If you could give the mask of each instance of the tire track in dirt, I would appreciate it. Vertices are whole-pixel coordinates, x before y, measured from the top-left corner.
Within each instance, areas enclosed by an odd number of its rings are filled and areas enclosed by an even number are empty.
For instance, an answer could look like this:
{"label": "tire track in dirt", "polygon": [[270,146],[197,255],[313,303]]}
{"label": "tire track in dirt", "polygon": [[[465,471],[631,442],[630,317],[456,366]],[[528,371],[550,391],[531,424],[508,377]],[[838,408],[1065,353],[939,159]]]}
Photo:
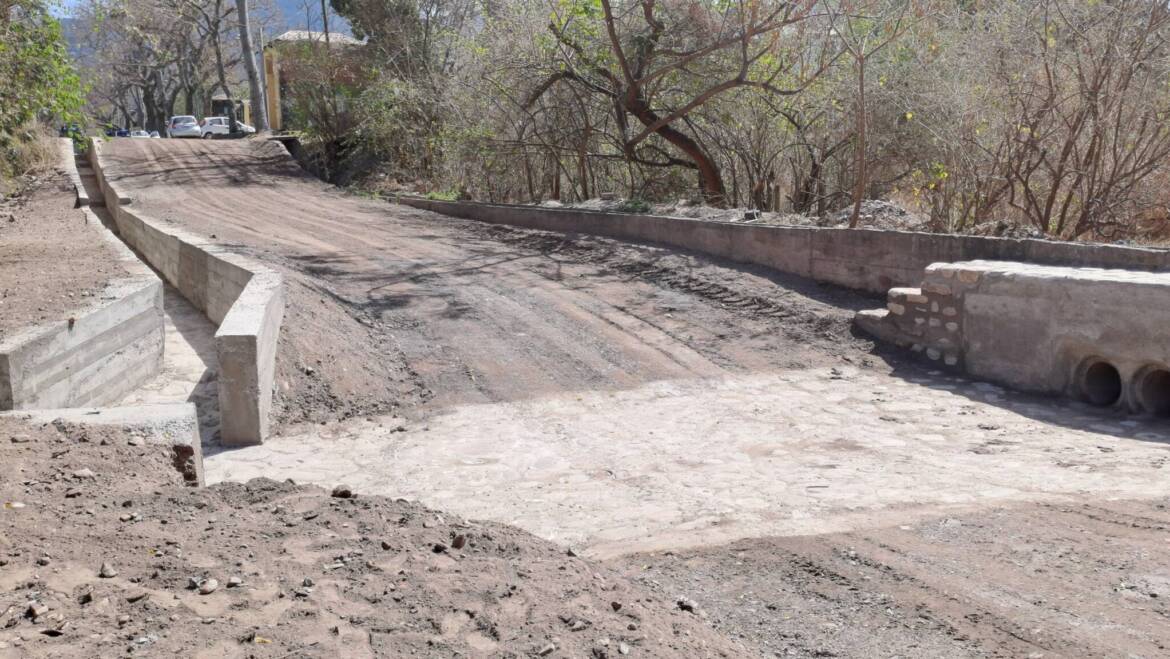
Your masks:
{"label": "tire track in dirt", "polygon": [[1155,524],[1134,524],[1135,520],[1157,520],[1168,502],[1157,500],[1078,505],[1025,504],[907,526],[843,534],[743,541],[722,547],[626,557],[615,562],[625,565],[626,573],[663,594],[685,594],[695,599],[720,631],[745,638],[770,651],[806,656],[1055,657],[1165,656],[1170,646],[1165,599],[1170,596],[1170,565],[1166,563],[1165,532]]}
{"label": "tire track in dirt", "polygon": [[[848,337],[849,310],[813,298],[822,290],[795,290],[767,276],[656,247],[492,226],[347,196],[307,177],[275,143],[232,141],[113,141],[105,151],[115,177],[123,176],[137,206],[275,266],[290,277],[290,315],[278,360],[280,420],[325,420],[385,411],[425,414],[456,404],[516,400],[565,391],[624,388],[666,378],[702,378],[834,362],[842,356],[860,361],[870,345]],[[839,292],[838,297],[857,306],[868,303]]]}

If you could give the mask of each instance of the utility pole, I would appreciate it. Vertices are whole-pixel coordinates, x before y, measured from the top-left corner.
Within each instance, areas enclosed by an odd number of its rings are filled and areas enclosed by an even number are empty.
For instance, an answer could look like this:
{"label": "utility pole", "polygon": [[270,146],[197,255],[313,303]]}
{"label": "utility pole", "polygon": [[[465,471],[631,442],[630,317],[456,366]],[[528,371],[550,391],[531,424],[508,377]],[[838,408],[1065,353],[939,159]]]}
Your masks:
{"label": "utility pole", "polygon": [[260,65],[261,106],[265,109],[265,117],[267,121],[271,121],[267,115],[268,104],[267,101],[267,69],[264,57],[265,42],[263,25],[258,27],[258,53]]}

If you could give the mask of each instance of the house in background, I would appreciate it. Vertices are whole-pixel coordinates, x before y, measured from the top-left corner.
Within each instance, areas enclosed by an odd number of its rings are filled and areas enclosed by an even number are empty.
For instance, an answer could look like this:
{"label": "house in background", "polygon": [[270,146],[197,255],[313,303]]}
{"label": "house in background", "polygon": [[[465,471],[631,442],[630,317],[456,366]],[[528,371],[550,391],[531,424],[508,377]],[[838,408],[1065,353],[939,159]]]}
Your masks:
{"label": "house in background", "polygon": [[[269,123],[272,130],[296,130],[293,110],[294,105],[293,88],[296,82],[309,80],[321,74],[320,66],[315,63],[325,54],[332,63],[353,61],[354,67],[339,67],[342,72],[357,68],[357,55],[365,43],[351,36],[339,33],[329,33],[327,40],[325,32],[299,30],[290,30],[274,38],[265,45],[263,53],[263,67],[266,102]],[[350,82],[350,75],[344,75],[336,82]]]}

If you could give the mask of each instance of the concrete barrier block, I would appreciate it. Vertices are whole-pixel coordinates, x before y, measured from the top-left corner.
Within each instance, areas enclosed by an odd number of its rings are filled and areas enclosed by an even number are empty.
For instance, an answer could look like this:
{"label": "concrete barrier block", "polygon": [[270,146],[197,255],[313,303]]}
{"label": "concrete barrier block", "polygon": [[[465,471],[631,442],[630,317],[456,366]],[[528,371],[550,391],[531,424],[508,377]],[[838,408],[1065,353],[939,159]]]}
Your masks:
{"label": "concrete barrier block", "polygon": [[284,308],[283,282],[280,275],[272,271],[259,271],[248,284],[217,331],[215,339],[220,366],[219,393],[221,419],[221,440],[228,445],[259,444],[269,433],[269,418],[275,381],[275,361]]}

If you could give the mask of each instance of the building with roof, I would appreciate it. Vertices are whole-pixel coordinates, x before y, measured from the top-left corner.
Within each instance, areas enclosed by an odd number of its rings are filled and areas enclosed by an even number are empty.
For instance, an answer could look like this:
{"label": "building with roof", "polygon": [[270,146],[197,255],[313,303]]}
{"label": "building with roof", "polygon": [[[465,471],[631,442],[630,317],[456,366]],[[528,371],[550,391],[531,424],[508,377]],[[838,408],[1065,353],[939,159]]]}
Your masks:
{"label": "building with roof", "polygon": [[355,66],[330,67],[340,74],[338,82],[345,83],[355,75],[357,54],[366,43],[347,34],[302,30],[289,30],[265,43],[263,54],[263,68],[266,105],[271,130],[291,130],[298,127],[292,124],[295,83],[320,73],[318,63],[323,54],[332,65],[341,62],[354,62]]}

